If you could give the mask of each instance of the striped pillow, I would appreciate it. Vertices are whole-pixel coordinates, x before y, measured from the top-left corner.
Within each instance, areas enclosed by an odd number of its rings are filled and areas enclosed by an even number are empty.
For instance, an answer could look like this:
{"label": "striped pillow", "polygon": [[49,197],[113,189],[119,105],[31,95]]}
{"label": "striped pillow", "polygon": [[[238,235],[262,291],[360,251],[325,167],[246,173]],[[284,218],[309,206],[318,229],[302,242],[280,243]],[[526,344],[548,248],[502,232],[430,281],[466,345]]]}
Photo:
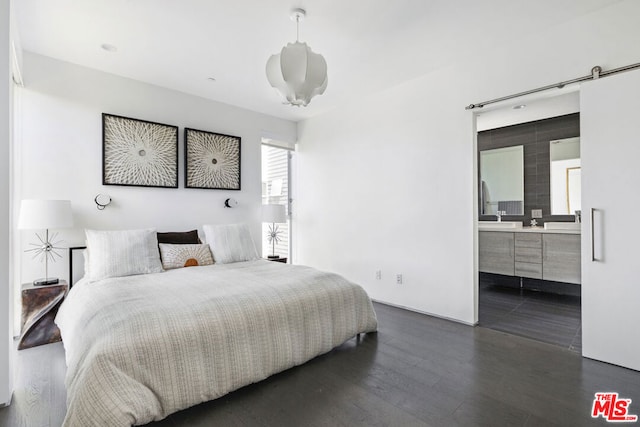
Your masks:
{"label": "striped pillow", "polygon": [[95,281],[113,277],[162,272],[163,270],[160,259],[156,233],[156,229],[144,229],[140,230],[127,230],[111,231],[89,230],[85,231],[88,250],[88,270],[85,275],[89,281]]}
{"label": "striped pillow", "polygon": [[215,262],[221,264],[253,260],[258,259],[256,248],[248,227],[246,224],[231,224],[229,225],[204,225],[203,229],[206,237],[206,241],[209,245]]}

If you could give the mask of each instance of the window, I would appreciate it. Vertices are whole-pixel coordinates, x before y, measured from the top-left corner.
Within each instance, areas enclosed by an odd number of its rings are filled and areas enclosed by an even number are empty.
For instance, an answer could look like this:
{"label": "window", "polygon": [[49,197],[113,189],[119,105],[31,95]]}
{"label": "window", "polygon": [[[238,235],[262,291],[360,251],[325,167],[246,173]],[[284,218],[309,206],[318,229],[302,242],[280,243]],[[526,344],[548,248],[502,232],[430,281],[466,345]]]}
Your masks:
{"label": "window", "polygon": [[277,243],[269,242],[268,235],[269,228],[272,224],[263,223],[262,244],[262,253],[264,257],[270,255],[274,252],[281,257],[286,257],[290,258],[291,250],[290,240],[291,234],[291,227],[290,223],[291,213],[291,203],[290,196],[291,184],[290,180],[291,176],[291,164],[293,157],[293,152],[286,148],[281,148],[263,142],[262,149],[262,204],[281,204],[286,206],[287,218],[289,219],[286,224],[276,224],[279,232]]}

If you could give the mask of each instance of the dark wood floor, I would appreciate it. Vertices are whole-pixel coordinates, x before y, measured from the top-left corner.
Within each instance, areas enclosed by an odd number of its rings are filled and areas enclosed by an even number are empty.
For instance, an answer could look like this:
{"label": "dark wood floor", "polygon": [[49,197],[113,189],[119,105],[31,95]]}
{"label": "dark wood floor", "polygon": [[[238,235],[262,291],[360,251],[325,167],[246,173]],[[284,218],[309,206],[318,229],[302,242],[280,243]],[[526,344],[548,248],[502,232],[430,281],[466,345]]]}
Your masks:
{"label": "dark wood floor", "polygon": [[574,295],[561,295],[533,290],[513,288],[496,285],[489,280],[480,279],[479,305],[479,324],[484,327],[525,337],[552,344],[580,353],[582,349],[581,328],[581,297]]}
{"label": "dark wood floor", "polygon": [[[329,353],[256,384],[248,386],[219,399],[184,410],[150,426],[419,426],[570,426],[607,425],[602,419],[592,420],[590,413],[594,393],[601,391],[617,391],[621,397],[632,399],[631,413],[640,414],[640,373],[587,359],[559,347],[480,327],[473,327],[375,303],[379,321],[379,333],[362,336],[360,343],[353,339]],[[63,348],[59,343],[18,352],[19,369],[13,405],[0,410],[0,426],[59,426],[65,409]]]}

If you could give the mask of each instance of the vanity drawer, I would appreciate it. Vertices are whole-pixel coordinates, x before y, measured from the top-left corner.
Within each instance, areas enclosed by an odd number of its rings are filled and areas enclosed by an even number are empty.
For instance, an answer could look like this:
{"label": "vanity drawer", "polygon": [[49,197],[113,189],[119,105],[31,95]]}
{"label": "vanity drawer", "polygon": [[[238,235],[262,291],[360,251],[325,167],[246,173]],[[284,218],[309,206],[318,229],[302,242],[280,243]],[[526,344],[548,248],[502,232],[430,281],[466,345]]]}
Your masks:
{"label": "vanity drawer", "polygon": [[515,261],[515,275],[522,277],[538,279],[542,279],[542,263],[535,263],[521,262]]}
{"label": "vanity drawer", "polygon": [[515,261],[520,262],[540,264],[542,263],[542,252],[541,247],[531,248],[533,247],[523,247],[515,246]]}
{"label": "vanity drawer", "polygon": [[528,248],[533,248],[542,249],[542,237],[541,233],[515,233],[515,247]]}

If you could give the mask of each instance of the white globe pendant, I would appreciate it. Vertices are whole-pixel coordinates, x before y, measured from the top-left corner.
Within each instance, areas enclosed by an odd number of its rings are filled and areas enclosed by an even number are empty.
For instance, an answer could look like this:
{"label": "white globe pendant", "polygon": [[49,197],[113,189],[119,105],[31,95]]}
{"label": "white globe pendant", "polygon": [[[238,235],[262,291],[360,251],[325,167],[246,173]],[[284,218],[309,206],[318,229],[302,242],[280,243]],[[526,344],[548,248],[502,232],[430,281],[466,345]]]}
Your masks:
{"label": "white globe pendant", "polygon": [[[307,106],[313,97],[324,93],[328,83],[326,62],[322,55],[313,52],[307,44],[297,40],[293,43],[288,43],[279,54],[272,55],[267,62],[266,67],[267,78],[272,87],[276,88],[286,100],[286,104],[298,106]],[[298,23],[305,15],[305,10],[297,9],[293,11],[292,18]]]}

